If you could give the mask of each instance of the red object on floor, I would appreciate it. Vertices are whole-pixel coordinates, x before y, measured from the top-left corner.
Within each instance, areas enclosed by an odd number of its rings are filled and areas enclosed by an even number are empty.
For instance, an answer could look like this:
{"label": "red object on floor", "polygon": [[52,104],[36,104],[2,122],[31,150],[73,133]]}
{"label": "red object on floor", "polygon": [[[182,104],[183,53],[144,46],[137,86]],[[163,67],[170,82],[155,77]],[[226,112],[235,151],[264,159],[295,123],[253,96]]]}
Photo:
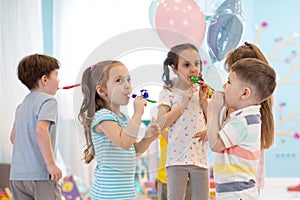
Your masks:
{"label": "red object on floor", "polygon": [[295,186],[290,186],[287,188],[289,192],[290,191],[299,191],[300,193],[300,184],[299,184]]}

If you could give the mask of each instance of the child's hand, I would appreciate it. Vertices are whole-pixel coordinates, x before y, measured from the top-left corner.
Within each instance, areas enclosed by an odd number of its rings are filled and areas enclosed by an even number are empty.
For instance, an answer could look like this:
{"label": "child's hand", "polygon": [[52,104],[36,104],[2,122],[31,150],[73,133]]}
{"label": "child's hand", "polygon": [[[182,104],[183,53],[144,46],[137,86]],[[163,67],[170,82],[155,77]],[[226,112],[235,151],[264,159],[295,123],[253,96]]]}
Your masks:
{"label": "child's hand", "polygon": [[146,99],[140,96],[137,96],[134,101],[134,113],[142,115],[144,112],[144,108],[147,104],[147,103]]}
{"label": "child's hand", "polygon": [[158,124],[156,123],[151,122],[151,124],[150,124],[148,129],[147,130],[144,138],[149,139],[152,141],[155,141],[153,140],[157,139],[158,136],[161,132],[161,130]]}
{"label": "child's hand", "polygon": [[53,181],[59,181],[57,180],[61,179],[62,175],[62,170],[61,172],[60,168],[58,168],[56,164],[49,164],[51,165],[47,165],[47,169],[50,175],[49,179]]}
{"label": "child's hand", "polygon": [[207,141],[207,130],[202,130],[204,131],[201,131],[197,133],[192,137],[195,138],[199,138],[199,140],[197,141],[202,142],[200,141],[205,142]]}
{"label": "child's hand", "polygon": [[215,92],[212,96],[211,100],[208,107],[208,112],[211,113],[219,113],[225,104],[225,99],[224,92]]}
{"label": "child's hand", "polygon": [[184,111],[185,107],[186,109],[188,105],[194,92],[196,91],[195,87],[192,87],[190,88],[183,93],[182,101],[181,102],[181,106]]}
{"label": "child's hand", "polygon": [[206,91],[209,86],[205,83],[202,81],[200,81],[199,96],[201,102],[204,101],[208,100],[207,99],[207,93]]}

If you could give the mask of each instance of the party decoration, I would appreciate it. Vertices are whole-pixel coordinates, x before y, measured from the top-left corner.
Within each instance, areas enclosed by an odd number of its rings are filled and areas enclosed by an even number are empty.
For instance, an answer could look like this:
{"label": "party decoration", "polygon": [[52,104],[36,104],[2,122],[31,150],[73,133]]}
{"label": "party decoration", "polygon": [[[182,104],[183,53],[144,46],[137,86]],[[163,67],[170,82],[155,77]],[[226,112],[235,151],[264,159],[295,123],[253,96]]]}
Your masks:
{"label": "party decoration", "polygon": [[206,92],[206,96],[207,98],[211,98],[211,97],[214,92],[214,90],[205,83],[203,82],[205,81],[201,80],[197,77],[192,77],[190,78],[191,82],[199,84],[201,87],[206,86],[207,86]]}
{"label": "party decoration", "polygon": [[[276,46],[272,52],[267,55],[267,58],[268,60],[275,59],[273,60],[277,59],[278,61],[278,58],[275,58],[275,56],[277,53],[288,45],[294,45],[295,43],[294,44],[294,39],[298,37],[299,36],[298,33],[294,32],[295,33],[292,33],[290,37],[283,41],[282,39],[277,41],[276,42]],[[260,38],[260,32],[258,32],[258,36],[256,37]],[[258,39],[255,40],[258,41]],[[293,58],[295,57],[294,55]]]}
{"label": "party decoration", "polygon": [[173,0],[163,0],[158,6],[156,11],[155,20],[155,24],[157,32],[162,42],[169,48],[182,43],[190,43],[194,44],[198,48],[199,48],[204,38],[206,30],[206,25],[205,16],[198,5],[194,0],[187,0],[183,1]]}
{"label": "party decoration", "polygon": [[65,86],[57,89],[69,89],[80,86],[80,84],[76,84],[75,85]]}
{"label": "party decoration", "polygon": [[149,21],[153,29],[155,26],[155,16],[157,8],[161,1],[162,0],[153,0],[150,5],[149,10],[149,14],[148,12],[149,17]]}
{"label": "party decoration", "polygon": [[[275,48],[267,55],[267,59],[270,60],[282,60],[291,65],[290,69],[282,76],[280,78],[277,83],[277,88],[281,88],[279,87],[284,84],[295,85],[299,85],[300,81],[296,79],[295,81],[292,77],[299,72],[300,72],[300,64],[297,64],[296,62],[298,55],[297,51],[293,50],[292,49],[290,57],[284,58],[280,57],[276,57],[276,56],[280,51],[286,47],[286,46],[295,44],[294,41],[298,36],[298,34],[296,33],[292,33],[290,37],[285,40],[281,39],[279,40],[275,40],[275,44],[276,44]],[[293,131],[292,128],[285,128],[287,122],[290,121],[299,121],[300,108],[294,110],[293,112],[289,113],[285,116],[284,115],[284,110],[287,106],[287,102],[279,102],[277,109],[279,112],[279,118],[275,125],[276,129],[276,134],[282,142],[286,142],[283,136],[287,136],[291,137],[295,139],[299,139],[300,137],[299,133],[297,131]],[[258,37],[260,37],[260,33],[258,29]],[[281,129],[286,129],[284,130]]]}
{"label": "party decoration", "polygon": [[0,188],[0,200],[8,200],[12,199],[12,194],[9,188],[7,187],[5,188]]}
{"label": "party decoration", "polygon": [[76,185],[75,181],[73,179],[72,175],[69,176],[64,178],[61,186],[61,190],[62,194],[66,199],[67,200],[73,200],[82,199],[82,198]]}
{"label": "party decoration", "polygon": [[211,16],[209,25],[208,30],[207,41],[209,49],[210,54],[213,62],[223,60],[228,52],[236,48],[241,41],[244,30],[244,17],[242,9],[241,0],[225,0],[217,9],[214,14]]}
{"label": "party decoration", "polygon": [[215,11],[222,3],[225,0],[195,0],[195,1],[202,9],[202,10],[206,16],[206,20],[209,20],[211,16]]}
{"label": "party decoration", "polygon": [[212,64],[211,61],[211,59],[206,49],[205,49],[201,46],[198,50],[198,52],[200,56],[202,63],[202,67],[203,69],[207,66],[211,64]]}
{"label": "party decoration", "polygon": [[223,84],[226,80],[227,82],[227,71],[226,73],[223,67],[224,66],[219,66],[217,65],[221,63],[217,63],[213,64],[211,60],[211,58],[207,50],[206,50],[201,46],[198,50],[200,57],[202,61],[202,68],[201,73],[205,80],[205,83],[209,85],[210,87],[215,89],[217,91],[222,91],[223,89]]}
{"label": "party decoration", "polygon": [[[150,102],[151,103],[157,103],[157,101],[149,99],[147,98],[149,97],[148,90],[144,89],[142,89],[141,91],[140,89],[141,95],[139,96],[141,96],[146,99],[146,101]],[[132,98],[136,98],[138,95],[134,94],[132,94]]]}
{"label": "party decoration", "polygon": [[268,25],[268,23],[266,22],[262,22],[260,26],[260,27],[257,28],[257,33],[258,33],[256,38],[255,43],[259,43],[260,40],[262,35],[263,35],[263,33],[267,27]]}

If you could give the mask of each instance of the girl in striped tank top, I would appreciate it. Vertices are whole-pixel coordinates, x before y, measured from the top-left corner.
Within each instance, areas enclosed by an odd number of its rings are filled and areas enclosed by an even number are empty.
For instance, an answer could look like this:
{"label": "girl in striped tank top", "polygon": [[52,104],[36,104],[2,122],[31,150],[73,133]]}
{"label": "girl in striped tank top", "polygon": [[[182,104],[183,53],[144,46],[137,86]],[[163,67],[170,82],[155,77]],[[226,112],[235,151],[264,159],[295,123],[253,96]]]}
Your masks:
{"label": "girl in striped tank top", "polygon": [[142,116],[144,112],[144,108],[147,104],[146,100],[142,97],[136,97],[134,101],[134,113],[131,119],[126,115],[120,111],[120,107],[128,104],[132,91],[128,69],[120,61],[103,61],[86,69],[83,74],[81,85],[84,98],[80,109],[79,118],[84,128],[86,138],[87,146],[84,152],[84,158],[86,163],[90,163],[95,157],[97,165],[94,171],[95,180],[92,185],[90,193],[93,200],[116,199],[134,199],[136,195],[134,179],[136,166],[136,159],[138,155],[144,153],[149,146],[157,137],[160,132],[159,126],[154,123],[150,124],[144,138],[137,142],[136,141],[140,127]]}

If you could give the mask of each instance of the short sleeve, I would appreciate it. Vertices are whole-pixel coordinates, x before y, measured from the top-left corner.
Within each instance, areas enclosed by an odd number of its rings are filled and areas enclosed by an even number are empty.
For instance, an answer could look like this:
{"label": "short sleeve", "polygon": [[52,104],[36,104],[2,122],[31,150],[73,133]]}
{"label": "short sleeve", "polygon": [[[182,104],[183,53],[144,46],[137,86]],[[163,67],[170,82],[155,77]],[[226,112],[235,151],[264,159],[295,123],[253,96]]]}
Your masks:
{"label": "short sleeve", "polygon": [[233,147],[231,146],[239,145],[244,139],[247,135],[247,130],[248,132],[247,125],[243,119],[235,119],[231,121],[230,121],[224,125],[222,129],[219,132],[219,134],[226,148]]}
{"label": "short sleeve", "polygon": [[50,98],[46,100],[41,104],[41,106],[38,115],[38,120],[43,120],[50,121],[55,123],[57,121],[58,107],[57,100],[54,98]]}
{"label": "short sleeve", "polygon": [[104,121],[114,121],[116,122],[117,120],[111,111],[110,111],[106,109],[102,109],[98,111],[95,114],[92,124],[91,128],[93,129],[96,125]]}
{"label": "short sleeve", "polygon": [[170,99],[170,95],[171,95],[169,90],[165,89],[164,89],[160,92],[159,99],[159,104],[162,105],[166,105],[170,107],[171,107],[172,103]]}

